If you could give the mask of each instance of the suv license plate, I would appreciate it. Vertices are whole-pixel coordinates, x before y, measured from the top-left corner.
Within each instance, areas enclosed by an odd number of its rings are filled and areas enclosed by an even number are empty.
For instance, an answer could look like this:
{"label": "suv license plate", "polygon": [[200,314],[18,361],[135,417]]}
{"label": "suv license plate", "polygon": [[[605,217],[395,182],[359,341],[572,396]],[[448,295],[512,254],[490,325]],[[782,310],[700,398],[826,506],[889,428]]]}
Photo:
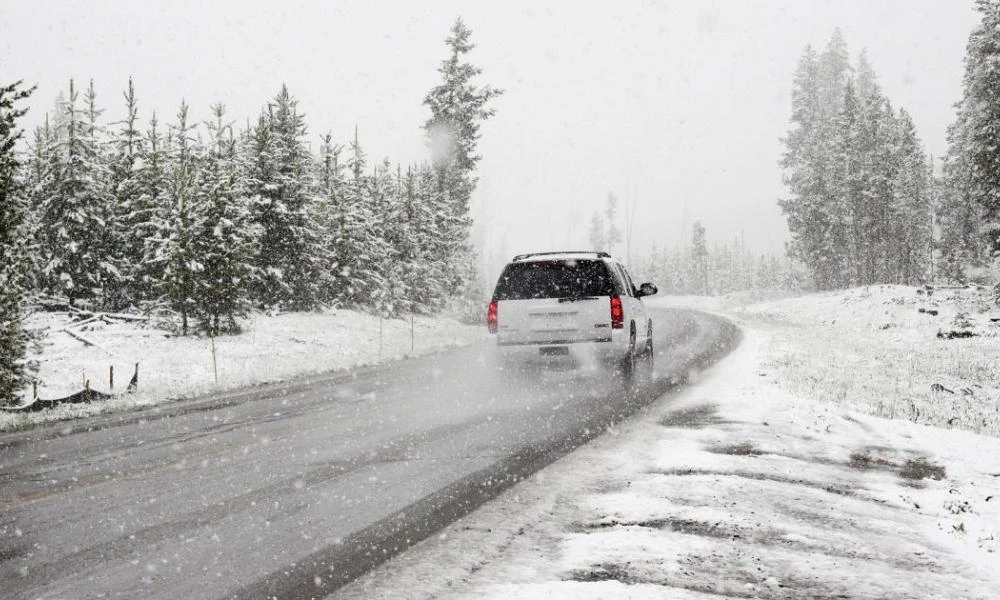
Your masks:
{"label": "suv license plate", "polygon": [[569,348],[565,346],[555,346],[553,347],[544,347],[540,348],[540,354],[543,356],[569,356]]}

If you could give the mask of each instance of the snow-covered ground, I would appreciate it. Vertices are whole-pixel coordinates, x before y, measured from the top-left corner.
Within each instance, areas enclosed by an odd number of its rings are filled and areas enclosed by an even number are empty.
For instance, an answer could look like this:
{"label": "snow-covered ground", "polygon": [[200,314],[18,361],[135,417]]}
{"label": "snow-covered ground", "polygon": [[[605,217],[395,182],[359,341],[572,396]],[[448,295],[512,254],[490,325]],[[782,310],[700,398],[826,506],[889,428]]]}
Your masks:
{"label": "snow-covered ground", "polygon": [[[72,330],[96,345],[88,346],[63,330],[72,323],[65,313],[36,313],[29,324],[45,331],[40,361],[38,397],[45,399],[63,397],[81,390],[88,379],[93,390],[123,393],[139,362],[139,392],[91,404],[67,405],[35,413],[0,413],[0,430],[16,429],[34,423],[138,408],[194,395],[404,358],[482,339],[487,335],[484,327],[467,326],[446,318],[415,317],[412,332],[409,320],[385,320],[357,311],[340,310],[323,313],[253,314],[241,335],[217,337],[214,342],[216,362],[213,368],[212,339],[205,337],[181,337],[135,323],[95,321]],[[115,388],[109,389],[110,367],[114,367]]]}
{"label": "snow-covered ground", "polygon": [[[642,415],[547,468],[420,545],[339,591],[335,598],[825,598],[996,598],[1000,593],[1000,440],[974,431],[995,432],[997,328],[989,319],[994,310],[972,291],[938,291],[930,298],[912,288],[886,287],[811,296],[752,305],[716,304],[744,327],[745,343],[690,389],[652,404]],[[973,330],[979,337],[947,339],[947,331]]]}

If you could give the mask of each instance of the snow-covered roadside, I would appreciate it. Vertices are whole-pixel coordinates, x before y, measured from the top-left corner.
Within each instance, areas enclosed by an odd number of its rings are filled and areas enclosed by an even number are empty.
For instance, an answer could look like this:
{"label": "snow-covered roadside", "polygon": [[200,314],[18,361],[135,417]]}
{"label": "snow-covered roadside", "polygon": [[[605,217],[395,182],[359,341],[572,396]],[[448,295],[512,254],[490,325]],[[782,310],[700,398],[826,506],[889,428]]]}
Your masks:
{"label": "snow-covered roadside", "polygon": [[357,311],[340,310],[326,313],[290,313],[273,316],[255,313],[240,335],[215,338],[216,365],[214,370],[211,338],[169,336],[167,332],[127,323],[90,323],[80,333],[97,345],[89,347],[60,330],[69,323],[67,316],[41,312],[33,316],[30,325],[46,331],[40,356],[40,398],[59,398],[81,390],[86,379],[95,390],[109,392],[109,367],[114,367],[116,392],[123,392],[139,362],[139,392],[92,404],[68,405],[35,413],[0,413],[0,431],[21,428],[31,424],[144,407],[179,398],[403,358],[432,352],[446,347],[471,343],[486,337],[485,327],[466,326],[447,318],[416,317],[413,324],[412,349],[410,320],[385,320]]}
{"label": "snow-covered roadside", "polygon": [[805,298],[767,302],[730,310],[731,314],[773,334],[778,346],[771,349],[769,368],[789,391],[819,400],[829,401],[874,415],[958,428],[1000,437],[1000,312],[987,291],[973,288],[925,290],[903,286],[878,286],[812,295]]}
{"label": "snow-covered roadside", "polygon": [[[708,598],[712,597],[995,598],[1000,581],[997,567],[1000,550],[1000,440],[970,432],[872,416],[788,386],[774,360],[799,348],[783,327],[769,328],[764,318],[744,323],[745,343],[691,389],[653,404],[645,414],[554,464],[441,533],[338,592],[335,598]],[[809,298],[784,304],[788,311],[771,315],[776,322]],[[830,370],[840,381],[857,376],[852,370]],[[882,305],[857,302],[849,310],[863,318],[863,307]]]}

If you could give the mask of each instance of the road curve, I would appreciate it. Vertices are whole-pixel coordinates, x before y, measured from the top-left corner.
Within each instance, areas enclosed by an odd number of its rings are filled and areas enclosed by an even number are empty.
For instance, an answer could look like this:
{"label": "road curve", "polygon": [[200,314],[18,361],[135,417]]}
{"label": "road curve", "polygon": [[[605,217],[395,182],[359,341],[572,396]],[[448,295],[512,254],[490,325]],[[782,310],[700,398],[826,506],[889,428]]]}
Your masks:
{"label": "road curve", "polygon": [[631,388],[599,372],[565,370],[524,372],[513,378],[498,376],[489,343],[391,364],[176,403],[156,410],[63,423],[0,436],[0,578],[5,598],[319,598],[447,525],[685,381],[689,372],[714,364],[740,341],[740,330],[723,318],[692,311],[653,309],[658,367],[653,380]]}

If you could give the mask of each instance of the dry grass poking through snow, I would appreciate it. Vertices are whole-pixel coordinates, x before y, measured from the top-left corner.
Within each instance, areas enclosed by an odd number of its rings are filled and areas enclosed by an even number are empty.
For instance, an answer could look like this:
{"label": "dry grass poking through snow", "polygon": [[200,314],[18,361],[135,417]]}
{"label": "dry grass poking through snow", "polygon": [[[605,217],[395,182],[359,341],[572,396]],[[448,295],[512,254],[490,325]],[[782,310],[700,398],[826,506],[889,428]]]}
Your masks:
{"label": "dry grass poking through snow", "polygon": [[881,417],[909,419],[913,422],[952,427],[1000,437],[1000,311],[984,289],[936,289],[931,293],[917,288],[901,286],[877,286],[755,304],[734,311],[737,316],[772,334],[773,342],[761,376],[774,376],[774,381],[795,394],[836,403]]}

